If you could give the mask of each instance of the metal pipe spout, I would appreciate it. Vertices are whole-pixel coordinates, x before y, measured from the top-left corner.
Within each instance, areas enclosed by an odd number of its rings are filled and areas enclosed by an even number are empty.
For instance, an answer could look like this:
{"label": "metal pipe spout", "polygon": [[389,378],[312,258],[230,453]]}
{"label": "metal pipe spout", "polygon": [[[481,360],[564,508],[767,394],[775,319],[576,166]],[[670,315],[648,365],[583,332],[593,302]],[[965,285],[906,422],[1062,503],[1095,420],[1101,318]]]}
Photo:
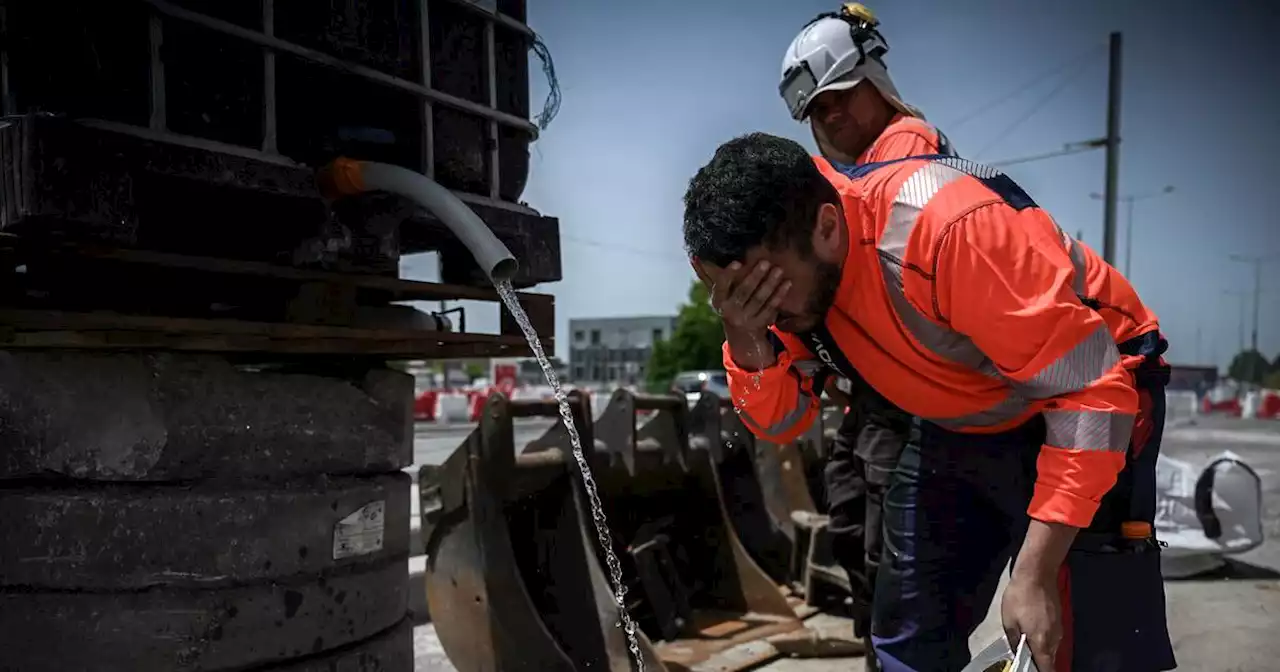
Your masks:
{"label": "metal pipe spout", "polygon": [[495,284],[511,280],[518,269],[518,263],[507,247],[495,236],[487,224],[454,194],[426,176],[403,167],[377,162],[355,160],[343,157],[335,160],[321,170],[318,179],[322,192],[329,198],[374,191],[394,193],[414,201],[440,219],[458,238],[470,252],[480,267]]}

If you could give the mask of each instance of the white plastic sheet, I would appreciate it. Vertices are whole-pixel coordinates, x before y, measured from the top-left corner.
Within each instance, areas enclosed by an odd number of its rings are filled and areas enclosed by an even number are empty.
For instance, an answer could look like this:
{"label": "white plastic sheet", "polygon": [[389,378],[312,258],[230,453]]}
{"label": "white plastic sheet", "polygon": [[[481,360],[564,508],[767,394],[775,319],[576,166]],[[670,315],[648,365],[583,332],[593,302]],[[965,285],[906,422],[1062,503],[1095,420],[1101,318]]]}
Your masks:
{"label": "white plastic sheet", "polygon": [[470,399],[466,394],[458,393],[442,393],[437,396],[435,414],[436,422],[442,424],[468,423],[470,416]]}
{"label": "white plastic sheet", "polygon": [[[1209,571],[1224,564],[1223,555],[1242,553],[1260,545],[1264,536],[1261,517],[1261,483],[1257,474],[1234,453],[1225,451],[1201,466],[1161,455],[1157,465],[1157,514],[1155,523],[1158,538],[1167,544],[1162,553],[1162,569],[1165,578],[1181,578]],[[1220,532],[1215,538],[1207,532],[1201,514],[1209,512],[1219,522]],[[1203,478],[1205,487],[1202,497],[1201,511],[1197,511],[1196,488]]]}

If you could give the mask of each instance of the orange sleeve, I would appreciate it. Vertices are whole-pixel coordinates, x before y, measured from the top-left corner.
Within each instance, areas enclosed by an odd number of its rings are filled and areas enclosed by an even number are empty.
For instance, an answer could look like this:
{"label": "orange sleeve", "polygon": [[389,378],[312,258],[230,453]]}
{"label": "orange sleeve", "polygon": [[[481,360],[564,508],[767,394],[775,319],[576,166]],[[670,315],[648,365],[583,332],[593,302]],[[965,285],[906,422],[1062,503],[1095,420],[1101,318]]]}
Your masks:
{"label": "orange sleeve", "polygon": [[1018,211],[1002,202],[981,207],[953,223],[946,232],[936,281],[941,304],[947,303],[952,328],[968,336],[990,361],[995,373],[1008,381],[1012,393],[1041,406],[1046,426],[1046,440],[1037,461],[1038,478],[1028,512],[1035,519],[1086,528],[1123,467],[1137,409],[1137,394],[1130,376],[1121,365],[1118,350],[1105,322],[1097,313],[1083,305],[1073,289],[1074,269],[1057,227],[1047,213],[1033,207]]}
{"label": "orange sleeve", "polygon": [[774,365],[759,371],[748,371],[738,367],[731,354],[727,342],[723,347],[723,361],[727,374],[732,401],[744,424],[758,438],[775,443],[787,443],[797,438],[811,426],[819,412],[822,389],[818,388],[812,375],[820,364],[793,338],[772,329],[777,359]]}

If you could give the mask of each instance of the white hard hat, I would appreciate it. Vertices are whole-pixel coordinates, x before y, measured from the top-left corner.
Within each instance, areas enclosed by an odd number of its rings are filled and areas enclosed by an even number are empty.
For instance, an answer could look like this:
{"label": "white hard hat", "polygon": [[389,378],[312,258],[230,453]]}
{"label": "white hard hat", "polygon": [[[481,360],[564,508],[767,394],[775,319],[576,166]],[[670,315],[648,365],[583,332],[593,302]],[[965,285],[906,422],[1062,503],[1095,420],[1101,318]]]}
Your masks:
{"label": "white hard hat", "polygon": [[809,104],[819,93],[853,88],[864,80],[869,80],[894,107],[911,116],[922,116],[919,111],[903,102],[881,59],[888,50],[888,45],[872,23],[855,16],[826,14],[809,23],[794,39],[784,55],[779,90],[793,118],[799,121],[807,116]]}

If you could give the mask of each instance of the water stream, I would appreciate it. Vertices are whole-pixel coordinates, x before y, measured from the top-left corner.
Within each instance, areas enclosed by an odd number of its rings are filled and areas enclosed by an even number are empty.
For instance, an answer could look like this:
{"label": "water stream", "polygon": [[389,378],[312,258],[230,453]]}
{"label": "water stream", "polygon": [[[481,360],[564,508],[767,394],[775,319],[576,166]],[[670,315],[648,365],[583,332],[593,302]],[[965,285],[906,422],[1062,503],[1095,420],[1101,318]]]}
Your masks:
{"label": "water stream", "polygon": [[643,672],[645,668],[639,645],[636,624],[627,611],[625,604],[626,587],[623,582],[621,563],[613,549],[613,543],[606,516],[601,503],[591,469],[586,459],[568,401],[555,372],[542,348],[538,334],[534,330],[508,281],[495,282],[496,290],[507,308],[515,318],[531,347],[554,394],[562,418],[570,438],[572,453],[578,466],[589,501],[598,542],[604,551],[614,597],[621,619],[621,626],[626,634],[628,645],[638,672]]}

